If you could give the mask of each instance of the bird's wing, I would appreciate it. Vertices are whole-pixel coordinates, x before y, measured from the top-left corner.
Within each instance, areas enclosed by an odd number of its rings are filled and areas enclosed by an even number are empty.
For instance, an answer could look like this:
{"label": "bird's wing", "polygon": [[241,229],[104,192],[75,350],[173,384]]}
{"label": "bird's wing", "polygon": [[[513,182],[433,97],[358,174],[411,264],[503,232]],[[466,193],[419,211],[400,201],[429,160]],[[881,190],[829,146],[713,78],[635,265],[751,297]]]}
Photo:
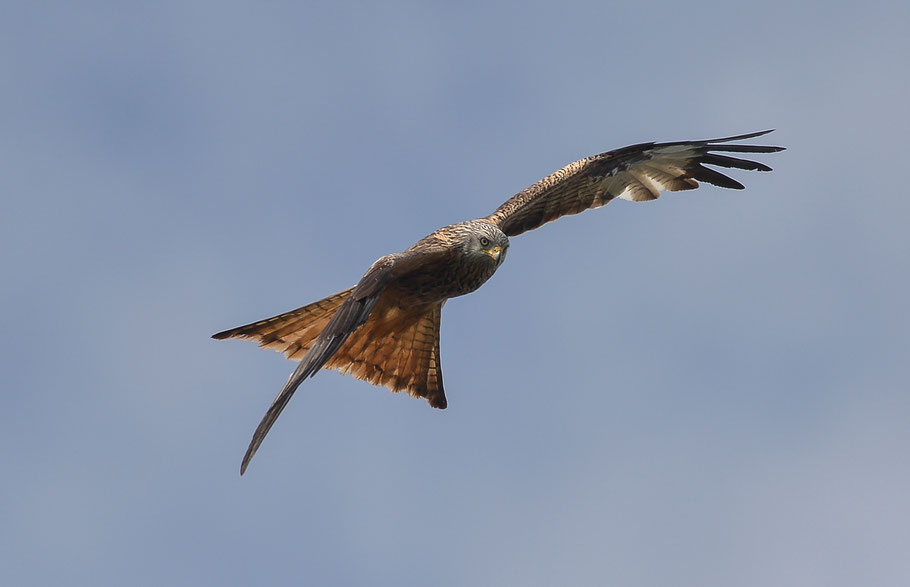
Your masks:
{"label": "bird's wing", "polygon": [[782,147],[725,143],[761,136],[772,131],[766,131],[708,140],[638,144],[586,158],[570,164],[515,195],[500,206],[487,220],[497,224],[506,235],[511,237],[536,228],[561,216],[575,214],[604,205],[615,197],[636,202],[657,199],[661,192],[694,189],[701,180],[725,188],[744,189],[738,181],[704,165],[748,170],[771,171],[765,164],[717,153],[769,153],[783,150]]}
{"label": "bird's wing", "polygon": [[325,365],[342,346],[351,334],[367,321],[380,296],[389,284],[401,277],[420,270],[427,264],[437,262],[447,251],[433,248],[429,250],[388,255],[377,260],[364,275],[354,288],[338,295],[347,295],[301,360],[297,367],[271,405],[254,433],[241,465],[241,476],[270,429],[298,387],[305,379],[314,375]]}

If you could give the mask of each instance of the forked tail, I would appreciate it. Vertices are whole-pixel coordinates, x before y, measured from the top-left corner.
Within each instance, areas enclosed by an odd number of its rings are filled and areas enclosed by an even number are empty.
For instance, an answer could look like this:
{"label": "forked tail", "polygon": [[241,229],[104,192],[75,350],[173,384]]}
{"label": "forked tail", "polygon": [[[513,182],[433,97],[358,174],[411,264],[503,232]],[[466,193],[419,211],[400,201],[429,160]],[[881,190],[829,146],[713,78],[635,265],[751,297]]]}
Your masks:
{"label": "forked tail", "polygon": [[267,348],[283,353],[289,359],[300,360],[353,289],[353,287],[326,298],[294,310],[255,322],[214,334],[211,338],[218,339],[238,338],[256,341],[260,347]]}

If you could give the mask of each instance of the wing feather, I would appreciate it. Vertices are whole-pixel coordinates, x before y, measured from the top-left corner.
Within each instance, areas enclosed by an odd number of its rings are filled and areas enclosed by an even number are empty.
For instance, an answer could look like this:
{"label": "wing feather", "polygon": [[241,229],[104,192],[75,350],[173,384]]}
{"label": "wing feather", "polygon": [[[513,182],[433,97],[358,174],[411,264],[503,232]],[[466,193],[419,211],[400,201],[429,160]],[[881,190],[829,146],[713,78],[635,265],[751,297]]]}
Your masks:
{"label": "wing feather", "polygon": [[254,433],[241,465],[241,475],[245,472],[246,468],[272,426],[298,387],[305,379],[314,375],[334,354],[345,342],[352,333],[367,321],[385,286],[392,277],[395,263],[395,256],[386,256],[376,261],[359,282],[344,299],[325,327],[319,334],[267,411]]}
{"label": "wing feather", "polygon": [[[425,398],[433,407],[444,408],[446,404],[438,361],[438,338],[441,303],[434,308],[413,308],[405,312],[391,312],[380,319],[370,320],[375,308],[395,280],[419,272],[446,259],[450,249],[434,242],[412,247],[403,253],[382,257],[373,264],[356,286],[315,303],[284,314],[216,334],[214,338],[247,338],[256,340],[263,346],[284,352],[287,357],[301,360],[267,411],[254,433],[241,465],[242,475],[270,429],[301,383],[325,366],[373,383],[385,385],[395,391],[406,390],[409,394]],[[418,328],[421,339],[413,341],[412,360],[391,367],[398,338],[411,336],[411,328]],[[397,287],[393,286],[383,309],[388,310],[397,306]],[[435,378],[428,377],[431,371],[437,374]],[[436,340],[426,335],[432,332]],[[366,323],[373,325],[361,330]],[[350,337],[359,329],[358,336]]]}
{"label": "wing feather", "polygon": [[636,202],[657,199],[662,191],[677,191],[698,188],[698,180],[729,189],[744,189],[743,185],[734,179],[705,165],[754,171],[771,171],[770,167],[762,163],[718,153],[769,153],[781,151],[782,147],[757,145],[727,144],[732,141],[754,138],[771,132],[771,130],[709,140],[638,144],[583,159],[570,164],[515,195],[486,219],[496,224],[508,236],[515,236],[563,216],[602,206],[616,197]]}

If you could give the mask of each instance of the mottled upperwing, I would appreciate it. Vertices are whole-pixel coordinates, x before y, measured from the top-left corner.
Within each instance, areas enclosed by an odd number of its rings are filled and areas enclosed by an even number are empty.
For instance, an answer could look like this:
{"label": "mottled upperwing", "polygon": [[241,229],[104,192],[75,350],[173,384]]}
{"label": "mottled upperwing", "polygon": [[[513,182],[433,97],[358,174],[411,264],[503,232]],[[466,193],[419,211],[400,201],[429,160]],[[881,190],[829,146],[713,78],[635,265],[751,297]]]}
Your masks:
{"label": "mottled upperwing", "polygon": [[600,207],[615,198],[637,201],[655,200],[662,192],[696,189],[700,180],[723,188],[744,189],[739,182],[705,165],[746,170],[771,171],[770,167],[758,162],[722,155],[717,152],[750,153],[768,153],[782,151],[783,147],[724,143],[762,136],[771,130],[709,140],[638,144],[607,152],[573,162],[515,195],[500,206],[488,219],[498,225],[507,236],[515,236],[561,217]]}

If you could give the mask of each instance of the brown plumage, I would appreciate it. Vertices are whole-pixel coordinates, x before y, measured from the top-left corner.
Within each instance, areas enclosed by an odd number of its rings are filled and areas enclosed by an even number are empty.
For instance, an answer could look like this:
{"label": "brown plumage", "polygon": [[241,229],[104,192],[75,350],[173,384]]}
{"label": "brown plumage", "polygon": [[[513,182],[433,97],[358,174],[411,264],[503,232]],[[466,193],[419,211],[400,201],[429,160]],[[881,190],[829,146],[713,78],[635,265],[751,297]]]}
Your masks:
{"label": "brown plumage", "polygon": [[442,378],[439,344],[441,309],[447,299],[474,291],[493,275],[505,258],[510,238],[558,218],[602,206],[616,197],[638,202],[657,199],[662,191],[694,190],[700,180],[725,188],[744,189],[741,183],[705,165],[734,169],[770,171],[770,166],[718,153],[768,153],[780,151],[781,147],[726,143],[760,136],[772,131],[762,132],[702,141],[638,144],[573,162],[512,197],[488,217],[443,227],[404,251],[378,259],[355,286],[324,299],[280,315],[215,334],[214,339],[247,338],[300,362],[256,429],[240,468],[243,475],[258,447],[300,383],[323,368],[334,369],[370,383],[426,399],[435,408],[447,407]]}

